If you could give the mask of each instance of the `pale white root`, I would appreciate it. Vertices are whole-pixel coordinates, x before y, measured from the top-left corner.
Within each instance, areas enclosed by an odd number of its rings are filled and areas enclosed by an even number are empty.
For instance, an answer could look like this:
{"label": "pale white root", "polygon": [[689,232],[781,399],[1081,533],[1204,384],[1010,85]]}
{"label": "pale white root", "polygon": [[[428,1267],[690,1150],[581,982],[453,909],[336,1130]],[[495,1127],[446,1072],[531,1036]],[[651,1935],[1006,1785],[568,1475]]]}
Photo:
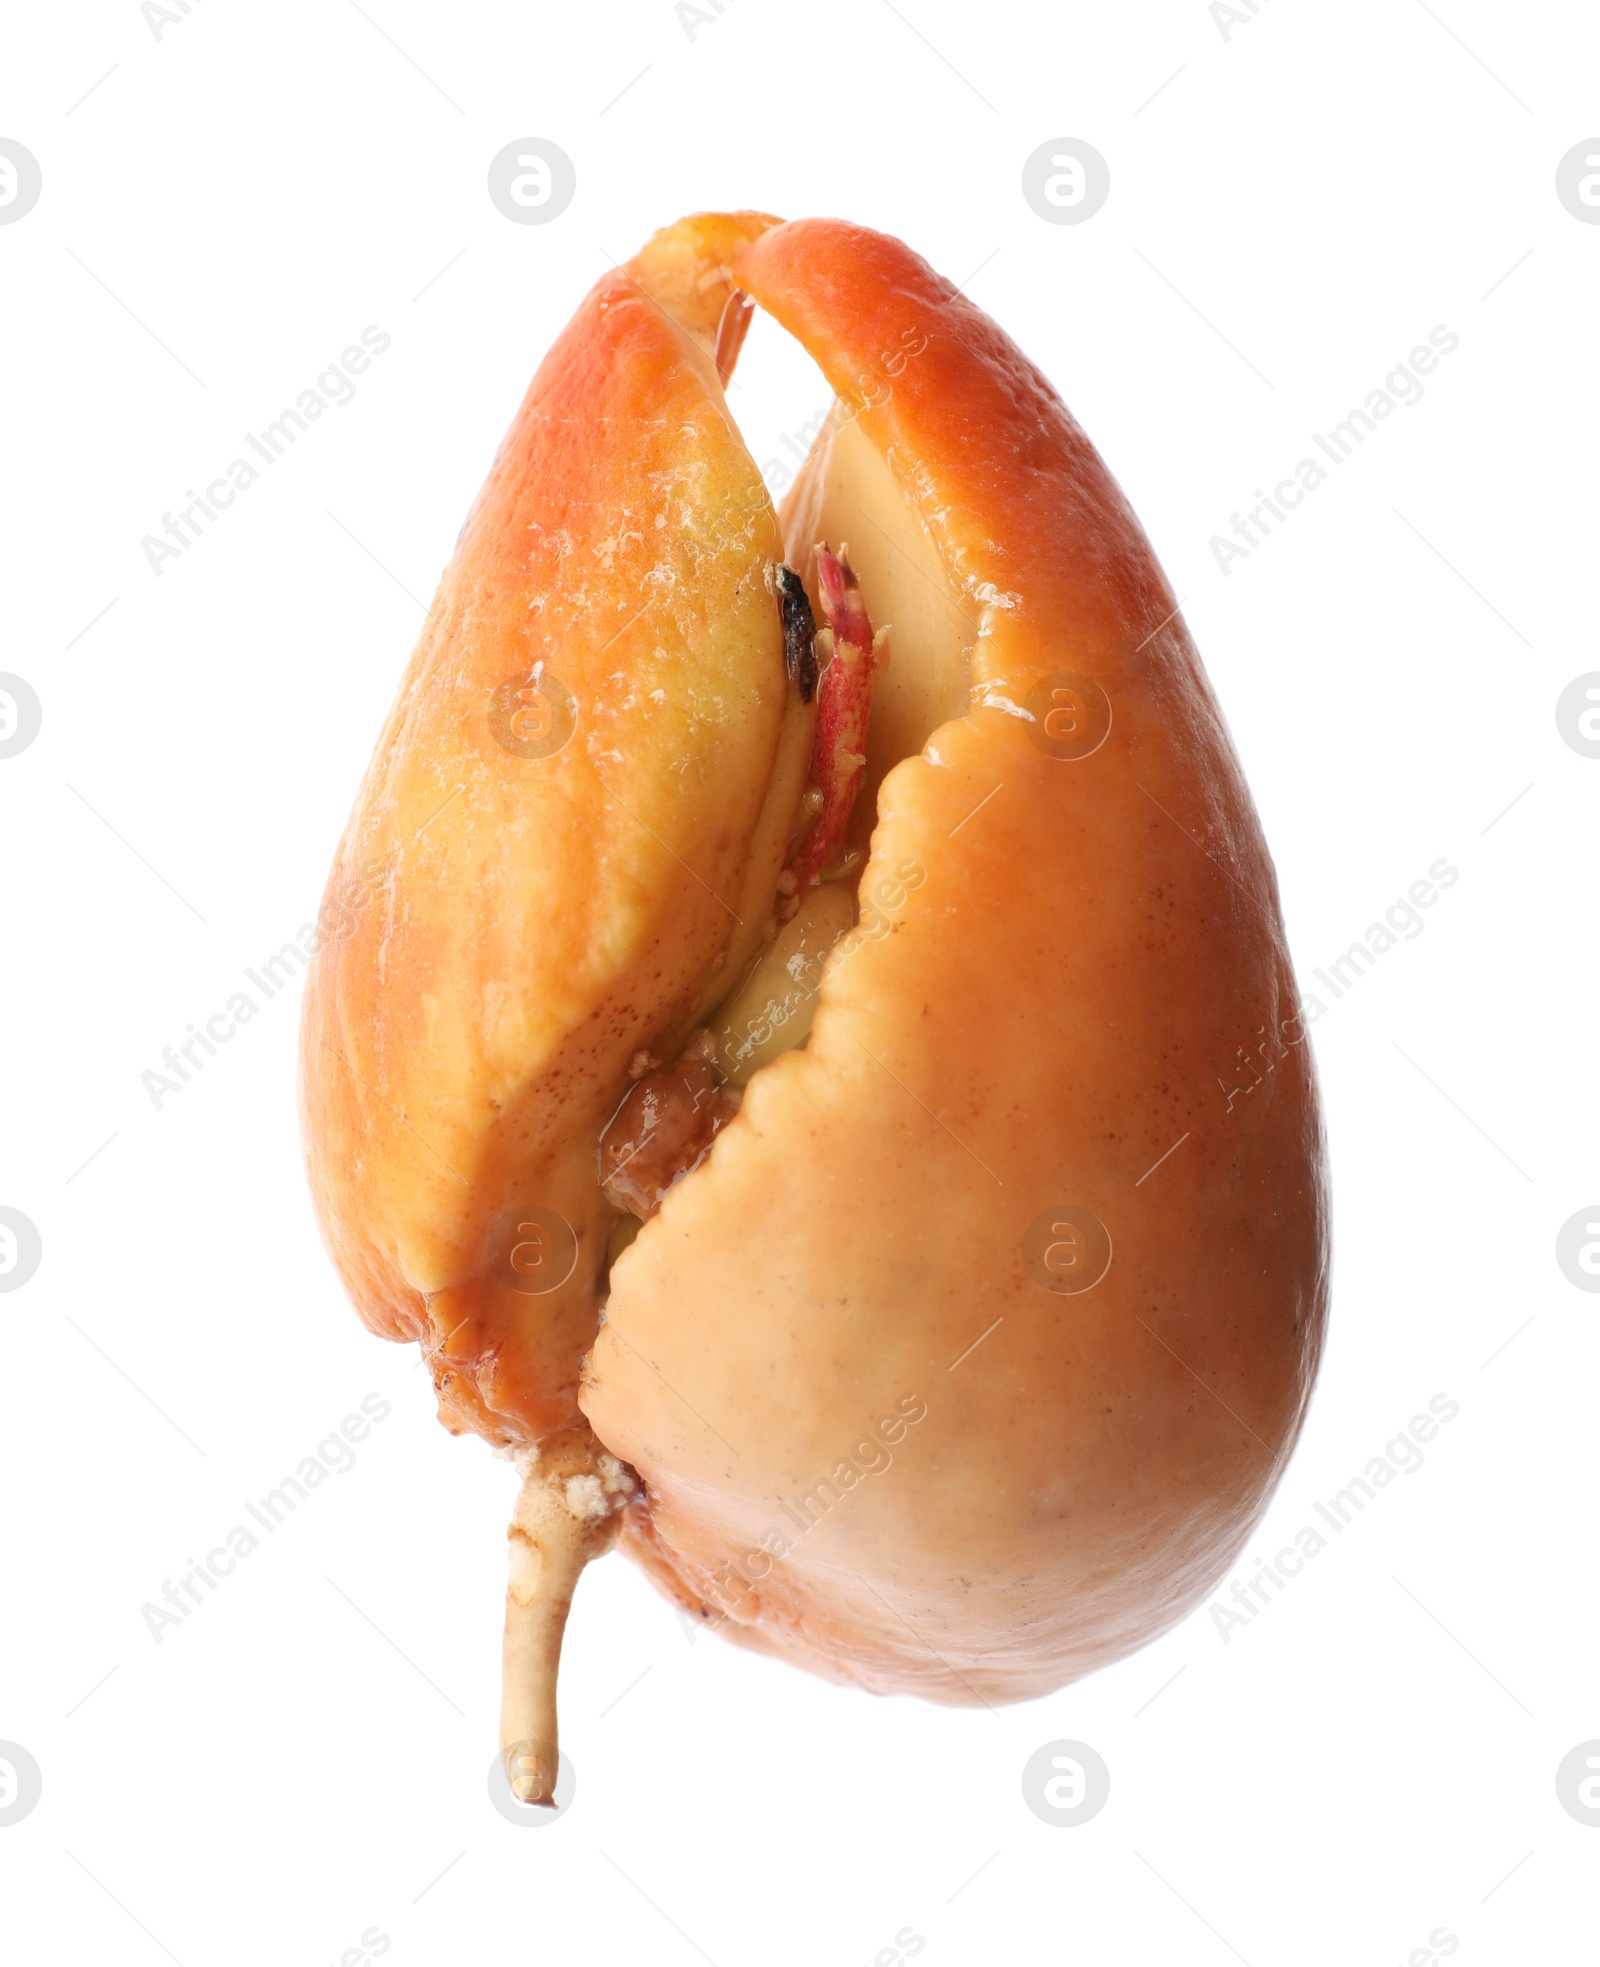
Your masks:
{"label": "pale white root", "polygon": [[553,1807],[559,1760],[557,1681],[562,1640],[577,1582],[585,1565],[610,1547],[620,1523],[620,1511],[636,1488],[630,1472],[586,1432],[532,1452],[523,1460],[524,1478],[508,1530],[510,1564],[504,1635],[500,1751],[512,1792],[521,1802]]}

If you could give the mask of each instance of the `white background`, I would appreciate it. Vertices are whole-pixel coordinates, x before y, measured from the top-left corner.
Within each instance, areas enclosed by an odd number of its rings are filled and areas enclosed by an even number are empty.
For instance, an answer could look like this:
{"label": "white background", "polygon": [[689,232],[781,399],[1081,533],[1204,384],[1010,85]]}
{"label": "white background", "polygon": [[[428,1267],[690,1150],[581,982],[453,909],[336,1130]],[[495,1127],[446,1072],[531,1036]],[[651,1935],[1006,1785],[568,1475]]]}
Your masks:
{"label": "white background", "polygon": [[[1595,598],[1595,322],[1600,236],[1557,202],[1556,162],[1599,127],[1600,26],[1590,9],[1274,0],[1225,34],[1200,0],[1072,8],[736,0],[691,34],[668,0],[594,6],[203,0],[157,38],[132,0],[10,9],[0,32],[0,130],[41,160],[43,198],[0,238],[5,356],[0,664],[39,691],[43,735],[0,769],[9,949],[0,1198],[40,1226],[43,1265],[0,1309],[0,1734],[38,1759],[43,1801],[0,1835],[0,1951],[30,1962],[333,1963],[377,1927],[393,1964],[509,1959],[855,1967],[915,1929],[923,1962],[1401,1963],[1446,1927],[1459,1963],[1594,1959],[1595,1831],[1559,1807],[1556,1764],[1599,1730],[1593,1513],[1599,1306],[1556,1267],[1557,1229],[1597,1197],[1594,859],[1600,767],[1561,741],[1556,696],[1600,660]],[[1327,1361],[1305,1436],[1252,1553],[1280,1548],[1437,1393],[1460,1415],[1269,1608],[1224,1642],[1206,1611],[1124,1664],[1027,1707],[962,1713],[842,1691],[688,1631],[621,1558],[585,1576],[564,1660],[563,1736],[580,1792],[555,1825],[518,1831],[489,1807],[510,1469],[438,1428],[416,1358],[360,1329],[320,1248],[302,1183],[293,1099],[296,993],[285,992],[158,1112],[139,1079],[315,911],[334,844],[439,570],[533,367],[590,282],[681,212],[734,205],[849,216],[904,236],[1002,322],[1061,389],[1141,512],[1208,663],[1264,817],[1304,987],[1442,855],[1461,879],[1315,1027],[1335,1172],[1336,1292]],[[372,322],[394,338],[359,386],[159,579],[138,545]],[[154,1643],[140,1610],[372,1392],[394,1408],[358,1454],[181,1626]],[[1208,543],[1441,323],[1461,346],[1282,529],[1224,576]],[[761,461],[827,400],[817,372],[758,325],[731,401]],[[1022,1763],[1058,1737],[1089,1741],[1111,1767],[1110,1804],[1081,1829],[1049,1828],[1023,1805]],[[485,195],[487,160],[525,135],[557,142],[576,162],[576,200],[550,225],[510,224]],[[1046,224],[1020,195],[1023,159],[1062,135],[1092,142],[1110,162],[1110,201],[1084,225]]]}

